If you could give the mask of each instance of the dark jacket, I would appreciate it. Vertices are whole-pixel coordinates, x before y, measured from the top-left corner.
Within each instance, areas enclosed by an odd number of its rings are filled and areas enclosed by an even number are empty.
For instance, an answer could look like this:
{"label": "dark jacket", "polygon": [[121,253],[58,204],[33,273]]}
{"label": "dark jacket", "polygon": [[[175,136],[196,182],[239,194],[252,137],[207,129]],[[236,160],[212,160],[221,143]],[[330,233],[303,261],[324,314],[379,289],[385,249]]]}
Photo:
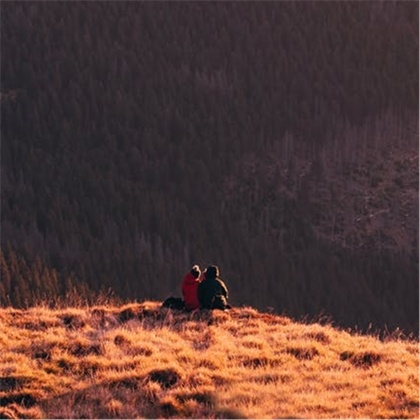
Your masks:
{"label": "dark jacket", "polygon": [[198,286],[198,297],[200,304],[201,308],[208,309],[225,309],[227,304],[228,292],[227,288],[225,284],[221,279],[207,276]]}

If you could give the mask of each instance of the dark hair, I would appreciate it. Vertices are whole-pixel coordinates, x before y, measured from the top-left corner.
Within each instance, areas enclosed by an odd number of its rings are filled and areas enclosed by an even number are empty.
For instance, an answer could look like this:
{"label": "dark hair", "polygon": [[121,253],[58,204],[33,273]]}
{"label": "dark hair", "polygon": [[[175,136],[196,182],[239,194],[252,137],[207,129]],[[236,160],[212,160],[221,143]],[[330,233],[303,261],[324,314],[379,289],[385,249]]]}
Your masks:
{"label": "dark hair", "polygon": [[219,276],[219,270],[217,266],[213,265],[211,266],[209,266],[206,271],[206,277],[215,278]]}
{"label": "dark hair", "polygon": [[198,265],[194,265],[191,270],[191,274],[196,278],[198,278],[200,275],[200,269]]}

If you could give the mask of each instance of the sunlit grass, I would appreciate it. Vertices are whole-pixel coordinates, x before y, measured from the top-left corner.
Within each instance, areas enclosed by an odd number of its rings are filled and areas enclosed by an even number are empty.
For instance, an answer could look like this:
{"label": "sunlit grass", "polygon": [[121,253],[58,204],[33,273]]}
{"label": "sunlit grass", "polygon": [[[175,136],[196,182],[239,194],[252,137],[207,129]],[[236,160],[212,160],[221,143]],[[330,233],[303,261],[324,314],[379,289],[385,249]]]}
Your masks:
{"label": "sunlit grass", "polygon": [[376,337],[345,332],[328,325],[298,323],[284,317],[260,313],[250,307],[228,311],[182,313],[161,308],[158,302],[124,305],[53,309],[40,306],[26,310],[0,309],[0,418],[160,418],[164,417],[195,418],[419,418],[419,393],[418,342],[399,337],[380,340]]}

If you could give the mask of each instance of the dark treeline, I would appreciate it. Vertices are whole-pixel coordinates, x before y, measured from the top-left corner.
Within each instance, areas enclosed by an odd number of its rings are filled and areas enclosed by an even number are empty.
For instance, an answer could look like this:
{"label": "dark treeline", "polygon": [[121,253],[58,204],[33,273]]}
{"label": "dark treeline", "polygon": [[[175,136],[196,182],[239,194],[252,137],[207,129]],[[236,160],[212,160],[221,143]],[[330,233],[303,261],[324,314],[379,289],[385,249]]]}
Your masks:
{"label": "dark treeline", "polygon": [[78,281],[72,277],[69,273],[59,272],[55,269],[49,268],[38,255],[32,262],[28,262],[26,258],[21,254],[17,254],[14,250],[9,247],[5,250],[0,252],[0,272],[2,280],[0,283],[0,294],[2,304],[23,307],[39,303],[56,305],[62,301],[68,304],[87,303],[91,303],[100,299],[115,299],[110,290],[105,293],[102,289],[102,294],[96,293],[88,287],[85,283]]}
{"label": "dark treeline", "polygon": [[76,288],[81,295],[111,289],[124,299],[160,299],[179,292],[180,279],[192,263],[219,265],[230,289],[233,303],[273,309],[296,317],[326,313],[342,326],[401,327],[411,331],[418,329],[418,172],[417,168],[418,110],[418,2],[381,2],[24,2],[14,1],[1,4],[1,103],[2,109],[1,186],[2,190],[0,303],[20,306],[66,294]]}

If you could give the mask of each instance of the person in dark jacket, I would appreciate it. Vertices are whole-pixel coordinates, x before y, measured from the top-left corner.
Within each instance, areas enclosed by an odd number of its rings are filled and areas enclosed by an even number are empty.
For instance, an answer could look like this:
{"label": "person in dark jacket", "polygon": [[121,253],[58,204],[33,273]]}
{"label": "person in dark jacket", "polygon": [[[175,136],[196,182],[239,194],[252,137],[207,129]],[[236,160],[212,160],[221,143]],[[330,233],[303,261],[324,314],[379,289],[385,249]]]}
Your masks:
{"label": "person in dark jacket", "polygon": [[205,277],[203,281],[199,283],[198,288],[198,298],[200,303],[200,307],[204,309],[221,309],[223,310],[231,307],[227,303],[228,296],[228,292],[227,288],[225,284],[219,277],[219,270],[217,266],[209,266],[206,270]]}
{"label": "person in dark jacket", "polygon": [[200,269],[198,265],[194,265],[190,271],[184,277],[181,288],[182,288],[182,292],[185,308],[190,311],[199,308],[200,304],[198,299],[197,290],[198,285],[200,281],[199,276],[200,278]]}

